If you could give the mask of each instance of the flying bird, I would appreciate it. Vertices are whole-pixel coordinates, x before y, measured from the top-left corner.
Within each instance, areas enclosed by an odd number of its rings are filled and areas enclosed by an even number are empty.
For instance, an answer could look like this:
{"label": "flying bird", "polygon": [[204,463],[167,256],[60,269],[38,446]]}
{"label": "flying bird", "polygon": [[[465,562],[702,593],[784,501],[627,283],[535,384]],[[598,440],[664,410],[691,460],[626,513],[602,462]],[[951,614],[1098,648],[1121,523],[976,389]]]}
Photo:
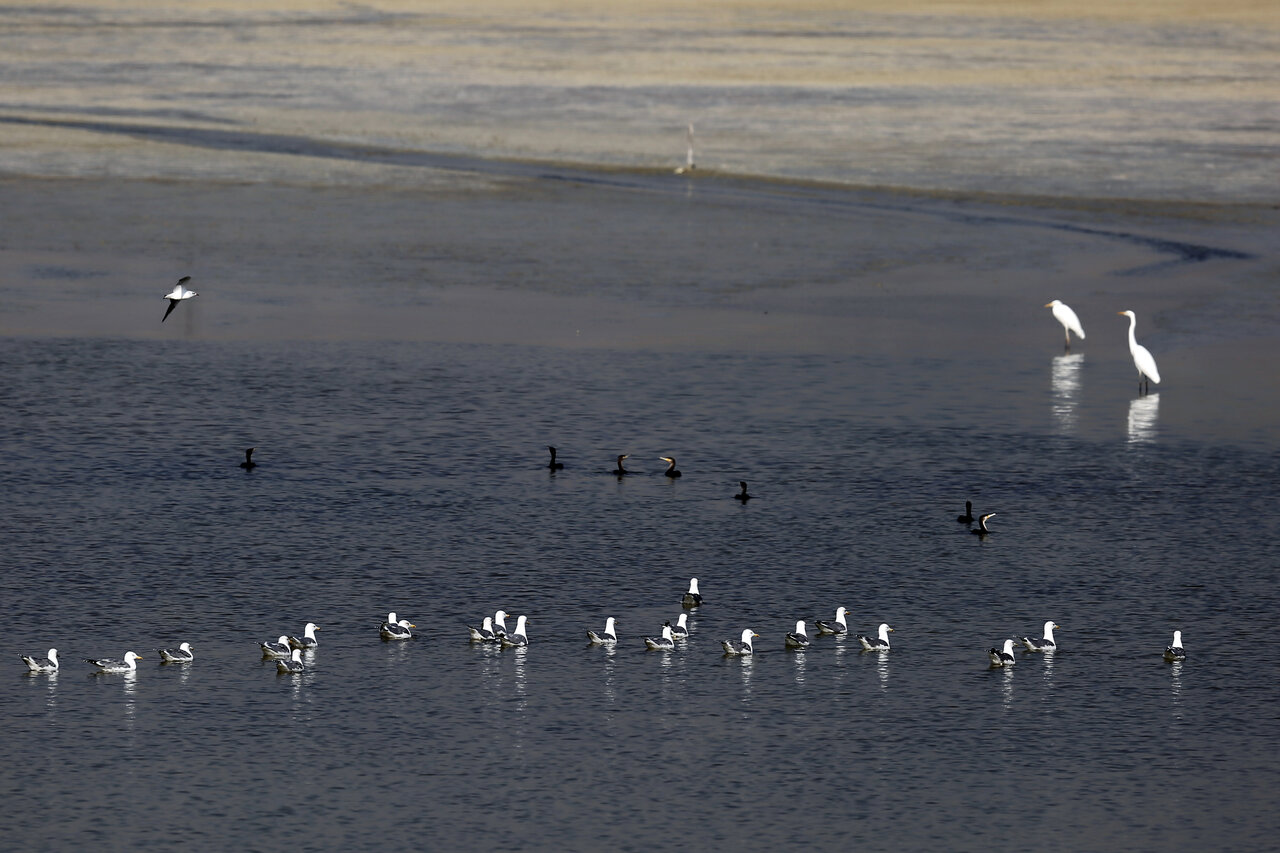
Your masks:
{"label": "flying bird", "polygon": [[181,301],[197,296],[198,293],[185,287],[186,283],[191,280],[191,276],[184,276],[178,280],[173,289],[165,298],[169,300],[169,305],[162,319],[163,323]]}

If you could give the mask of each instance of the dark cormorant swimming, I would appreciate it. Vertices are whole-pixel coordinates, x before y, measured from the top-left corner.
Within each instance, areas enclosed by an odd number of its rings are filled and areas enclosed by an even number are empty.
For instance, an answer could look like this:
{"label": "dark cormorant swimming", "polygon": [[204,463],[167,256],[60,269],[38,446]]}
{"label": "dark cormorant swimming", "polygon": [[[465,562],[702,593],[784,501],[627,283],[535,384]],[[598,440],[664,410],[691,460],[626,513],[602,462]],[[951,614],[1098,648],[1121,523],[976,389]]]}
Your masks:
{"label": "dark cormorant swimming", "polygon": [[627,458],[629,458],[629,454],[625,454],[617,456],[617,468],[610,473],[620,477],[630,473],[623,466],[623,461]]}
{"label": "dark cormorant swimming", "polygon": [[981,536],[985,536],[991,532],[986,525],[987,520],[995,515],[996,513],[986,513],[978,518],[979,528],[969,531],[974,534]]}
{"label": "dark cormorant swimming", "polygon": [[741,490],[739,494],[734,495],[734,499],[738,500],[743,503],[744,503],[752,497],[747,491],[747,483],[744,481],[740,481],[740,486]]}
{"label": "dark cormorant swimming", "polygon": [[551,470],[562,470],[564,467],[563,463],[559,463],[556,458],[557,456],[557,449],[553,446],[548,446],[548,450],[550,451],[550,461],[547,467]]}
{"label": "dark cormorant swimming", "polygon": [[251,470],[256,467],[257,463],[254,463],[251,458],[253,453],[256,448],[249,448],[245,450],[245,461],[239,464],[239,467],[246,470]]}
{"label": "dark cormorant swimming", "polygon": [[661,456],[658,458],[668,463],[668,467],[664,473],[665,476],[669,478],[677,478],[683,475],[677,468],[676,470],[676,461],[674,457],[669,457]]}
{"label": "dark cormorant swimming", "polygon": [[965,502],[966,509],[964,515],[957,516],[956,521],[959,523],[972,524],[975,519],[972,513],[972,504],[969,500]]}

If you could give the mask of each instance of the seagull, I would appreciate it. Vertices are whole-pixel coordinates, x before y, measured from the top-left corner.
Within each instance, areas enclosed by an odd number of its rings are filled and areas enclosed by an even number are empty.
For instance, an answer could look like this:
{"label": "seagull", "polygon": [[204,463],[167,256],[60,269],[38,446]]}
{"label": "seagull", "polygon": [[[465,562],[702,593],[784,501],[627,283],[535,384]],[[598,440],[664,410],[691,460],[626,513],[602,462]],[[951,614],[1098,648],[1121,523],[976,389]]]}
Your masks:
{"label": "seagull", "polygon": [[630,454],[617,455],[617,468],[610,473],[620,477],[630,473],[623,466],[623,462]]}
{"label": "seagull", "polygon": [[481,628],[476,628],[471,626],[467,626],[470,633],[470,640],[473,642],[492,642],[497,640],[498,638],[493,628],[493,621],[491,617],[485,617]]}
{"label": "seagull", "polygon": [[842,635],[848,632],[846,618],[847,608],[841,606],[836,609],[834,622],[829,622],[818,620],[816,622],[819,634],[829,634]]}
{"label": "seagull", "polygon": [[526,630],[526,615],[520,615],[517,620],[517,624],[515,630],[501,637],[501,642],[504,647],[521,646],[528,646],[528,641]]}
{"label": "seagull", "polygon": [[132,651],[126,651],[123,660],[113,659],[85,659],[85,661],[99,668],[100,672],[109,673],[136,672],[136,661],[142,658]]}
{"label": "seagull", "polygon": [[397,620],[396,612],[388,612],[387,621],[380,626],[380,636],[386,640],[407,640],[413,637],[411,629],[417,626],[405,620]]}
{"label": "seagull", "polygon": [[748,494],[747,487],[747,483],[741,480],[739,484],[741,489],[740,493],[734,495],[734,499],[744,503],[752,498],[752,496]]}
{"label": "seagull", "polygon": [[972,513],[972,504],[970,500],[965,502],[966,509],[964,515],[957,516],[956,520],[958,523],[971,524],[975,519]]}
{"label": "seagull", "polygon": [[589,629],[587,633],[590,641],[593,645],[614,644],[617,640],[614,617],[608,617],[604,628],[602,634],[597,634]]}
{"label": "seagull", "polygon": [[291,636],[287,638],[288,644],[295,649],[301,649],[312,650],[318,647],[318,642],[314,632],[319,628],[313,623],[309,622],[305,624],[303,637],[299,638]]}
{"label": "seagull", "polygon": [[162,323],[175,308],[179,302],[197,296],[196,292],[185,287],[186,283],[191,280],[191,276],[184,276],[178,280],[173,289],[165,298],[169,300],[169,305],[162,319]]}
{"label": "seagull", "polygon": [[726,655],[749,655],[753,654],[752,638],[758,636],[755,632],[748,628],[743,630],[740,641],[729,639],[723,640],[722,643]]}
{"label": "seagull", "polygon": [[695,169],[694,156],[694,125],[689,123],[687,129],[687,157],[685,166],[676,168],[674,174],[685,174],[691,172]]}
{"label": "seagull", "polygon": [[252,448],[245,449],[245,461],[239,464],[239,467],[246,470],[251,470],[257,466],[257,463],[254,463],[251,458],[253,453],[256,448]]}
{"label": "seagull", "polygon": [[984,537],[991,532],[986,525],[987,520],[997,514],[993,512],[981,515],[978,520],[980,528],[969,531],[972,533]]}
{"label": "seagull", "polygon": [[188,642],[183,642],[175,649],[160,649],[159,653],[164,663],[184,663],[193,661],[194,657],[193,653]]}
{"label": "seagull", "polygon": [[672,634],[675,639],[686,639],[689,635],[689,630],[687,624],[688,615],[683,612],[679,614],[676,625],[672,626]]}
{"label": "seagull", "polygon": [[550,461],[547,467],[551,470],[562,470],[564,467],[563,463],[558,462],[556,458],[557,456],[557,449],[553,446],[548,446],[548,450],[550,451]]}
{"label": "seagull", "polygon": [[494,615],[492,629],[494,634],[497,639],[501,639],[507,635],[508,630],[505,624],[505,619],[508,614],[503,610],[498,610]]}
{"label": "seagull", "polygon": [[696,608],[704,602],[699,592],[698,583],[698,578],[691,578],[688,591],[684,595],[682,601],[682,607],[689,609]]}
{"label": "seagull", "polygon": [[286,658],[290,656],[290,650],[289,637],[282,634],[276,642],[268,641],[259,644],[262,649],[264,658]]}
{"label": "seagull", "polygon": [[1052,314],[1064,328],[1065,350],[1070,352],[1070,333],[1074,332],[1081,341],[1086,337],[1076,313],[1067,305],[1056,299],[1048,303],[1043,307],[1052,308]]}
{"label": "seagull", "polygon": [[1053,651],[1057,648],[1053,634],[1053,629],[1062,629],[1051,620],[1044,622],[1043,637],[1036,639],[1025,637],[1020,638],[1021,644],[1031,651]]}
{"label": "seagull", "polygon": [[652,650],[669,651],[675,648],[674,640],[670,623],[666,622],[663,628],[661,638],[644,637],[644,641],[647,649]]}
{"label": "seagull", "polygon": [[785,638],[785,647],[793,649],[804,649],[810,645],[810,641],[806,633],[806,626],[804,620],[799,620],[796,624],[795,630],[787,634]]}
{"label": "seagull", "polygon": [[659,459],[668,463],[668,467],[665,471],[663,475],[669,478],[679,478],[683,473],[676,469],[676,461],[674,457],[659,456]]}
{"label": "seagull", "polygon": [[[1164,660],[1173,662],[1186,660],[1186,653],[1181,641],[1181,631],[1179,630],[1174,632],[1172,644],[1164,651],[1163,656]],[[53,657],[54,650],[50,650],[50,657]],[[56,669],[56,660],[54,665]],[[29,666],[30,662],[28,658]]]}
{"label": "seagull", "polygon": [[992,667],[1002,667],[1013,666],[1016,662],[1013,652],[1014,641],[1011,639],[1007,639],[1002,650],[991,648],[988,652]]}
{"label": "seagull", "polygon": [[50,648],[46,659],[37,659],[23,654],[21,658],[27,666],[30,672],[37,673],[52,673],[57,672],[59,667],[56,648]]}
{"label": "seagull", "polygon": [[1146,376],[1146,392],[1149,393],[1151,380],[1158,384],[1161,380],[1155,360],[1148,349],[1137,343],[1134,332],[1136,324],[1136,315],[1131,309],[1117,313],[1128,317],[1130,322],[1128,333],[1129,347],[1133,361],[1139,375],[1139,394],[1143,394],[1143,380]]}
{"label": "seagull", "polygon": [[863,635],[856,635],[863,647],[865,651],[886,651],[890,650],[890,643],[887,635],[894,630],[886,623],[880,623],[878,630],[878,638],[870,638]]}
{"label": "seagull", "polygon": [[290,659],[286,659],[277,660],[277,666],[278,674],[296,674],[301,673],[306,669],[301,659],[301,649],[293,649]]}

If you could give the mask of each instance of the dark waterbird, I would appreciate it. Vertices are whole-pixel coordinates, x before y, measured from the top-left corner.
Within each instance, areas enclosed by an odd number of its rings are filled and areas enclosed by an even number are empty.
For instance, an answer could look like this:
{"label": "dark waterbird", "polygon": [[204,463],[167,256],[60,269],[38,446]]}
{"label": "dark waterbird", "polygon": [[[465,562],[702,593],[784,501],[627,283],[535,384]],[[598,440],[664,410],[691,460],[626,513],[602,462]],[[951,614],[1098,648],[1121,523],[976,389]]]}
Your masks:
{"label": "dark waterbird", "polygon": [[746,501],[750,500],[752,496],[748,494],[747,487],[747,483],[741,480],[739,484],[741,491],[737,494],[733,498],[745,504]]}
{"label": "dark waterbird", "polygon": [[975,519],[972,513],[972,504],[969,500],[965,502],[966,509],[964,515],[957,516],[956,521],[959,523],[971,524]]}
{"label": "dark waterbird", "polygon": [[664,475],[669,478],[679,478],[683,473],[676,469],[676,459],[673,457],[660,456],[659,459],[668,463],[668,468],[664,471]]}
{"label": "dark waterbird", "polygon": [[562,470],[564,467],[563,463],[557,462],[557,449],[553,446],[547,446],[550,453],[550,461],[547,467],[551,470]]}
{"label": "dark waterbird", "polygon": [[630,454],[617,455],[617,468],[610,473],[620,477],[630,473],[623,466],[623,462]]}
{"label": "dark waterbird", "polygon": [[239,467],[248,471],[253,469],[258,466],[252,459],[252,454],[256,448],[251,447],[245,450],[245,461],[239,464]]}
{"label": "dark waterbird", "polygon": [[984,537],[991,532],[987,527],[986,523],[989,518],[993,517],[996,513],[992,512],[980,516],[978,520],[979,524],[978,529],[970,530],[971,533]]}

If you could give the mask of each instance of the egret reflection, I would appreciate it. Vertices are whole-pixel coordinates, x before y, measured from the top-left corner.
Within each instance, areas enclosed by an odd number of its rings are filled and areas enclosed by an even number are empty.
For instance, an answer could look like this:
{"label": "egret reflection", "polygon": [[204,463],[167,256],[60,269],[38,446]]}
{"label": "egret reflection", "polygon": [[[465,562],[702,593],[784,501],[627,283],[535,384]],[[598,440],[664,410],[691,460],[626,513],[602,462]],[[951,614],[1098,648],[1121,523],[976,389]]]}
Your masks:
{"label": "egret reflection", "polygon": [[1053,357],[1051,370],[1052,410],[1055,422],[1060,430],[1067,432],[1074,430],[1076,420],[1076,411],[1079,401],[1084,354],[1067,354]]}
{"label": "egret reflection", "polygon": [[1155,440],[1158,420],[1159,398],[1159,393],[1133,398],[1130,403],[1128,415],[1128,440],[1129,444],[1151,442]]}

